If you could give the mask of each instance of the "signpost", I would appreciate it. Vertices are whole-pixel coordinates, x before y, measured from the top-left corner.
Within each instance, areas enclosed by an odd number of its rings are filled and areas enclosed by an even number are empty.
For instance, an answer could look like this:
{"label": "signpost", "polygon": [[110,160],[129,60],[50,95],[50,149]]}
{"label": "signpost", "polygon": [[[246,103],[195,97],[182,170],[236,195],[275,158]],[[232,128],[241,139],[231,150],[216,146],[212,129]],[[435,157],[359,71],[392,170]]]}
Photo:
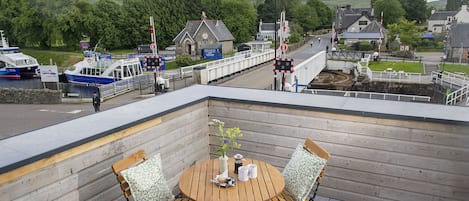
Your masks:
{"label": "signpost", "polygon": [[276,90],[276,78],[277,72],[282,72],[282,85],[281,90],[283,91],[285,88],[285,73],[291,73],[294,71],[293,66],[293,59],[285,58],[287,49],[288,51],[288,46],[286,43],[286,30],[285,15],[285,11],[284,9],[281,13],[280,20],[281,28],[279,34],[280,32],[280,44],[279,49],[281,52],[280,58],[275,55],[274,62],[274,67],[275,87]]}
{"label": "signpost", "polygon": [[45,82],[53,82],[57,83],[57,90],[59,90],[59,78],[58,69],[56,65],[46,65],[44,66],[40,66],[41,82],[43,82],[45,89]]}

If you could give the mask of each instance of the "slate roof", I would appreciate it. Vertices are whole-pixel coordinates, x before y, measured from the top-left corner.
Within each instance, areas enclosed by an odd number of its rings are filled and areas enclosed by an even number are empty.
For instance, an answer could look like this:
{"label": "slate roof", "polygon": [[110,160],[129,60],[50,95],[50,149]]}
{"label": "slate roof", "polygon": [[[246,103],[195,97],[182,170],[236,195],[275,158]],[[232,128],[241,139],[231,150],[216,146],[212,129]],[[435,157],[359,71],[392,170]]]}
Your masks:
{"label": "slate roof", "polygon": [[380,23],[375,20],[373,20],[373,21],[360,31],[360,32],[365,33],[378,33],[380,32],[380,28],[382,28],[383,31],[385,31],[384,27],[383,29]]}
{"label": "slate roof", "polygon": [[[261,30],[264,31],[274,31],[275,29],[275,23],[262,23]],[[279,27],[278,25],[277,27]]]}
{"label": "slate roof", "polygon": [[461,42],[464,49],[469,47],[469,37],[469,24],[465,23],[459,23],[461,24],[457,24],[451,27],[450,34],[450,45],[454,48],[461,47]]}
{"label": "slate roof", "polygon": [[220,20],[193,20],[187,22],[185,28],[172,40],[175,41],[179,41],[184,37],[185,33],[187,33],[193,38],[194,38],[198,31],[200,26],[204,23],[209,27],[209,29],[218,41],[230,41],[235,39],[224,23]]}
{"label": "slate roof", "polygon": [[365,16],[369,18],[373,18],[373,8],[359,8],[344,7],[340,8],[337,8],[336,19],[335,18],[336,25],[338,29],[345,29],[358,20],[361,16]]}
{"label": "slate roof", "polygon": [[458,11],[437,11],[431,15],[428,20],[446,20],[448,16],[453,16],[458,13],[456,12]]}
{"label": "slate roof", "polygon": [[341,28],[345,28],[344,29],[349,27],[350,26],[359,19],[362,15],[361,14],[357,15],[359,14],[346,14],[348,15],[344,15],[342,19],[343,19],[341,25],[340,29]]}
{"label": "slate roof", "polygon": [[371,33],[353,32],[345,32],[342,37],[346,39],[379,39],[380,37],[380,33]]}

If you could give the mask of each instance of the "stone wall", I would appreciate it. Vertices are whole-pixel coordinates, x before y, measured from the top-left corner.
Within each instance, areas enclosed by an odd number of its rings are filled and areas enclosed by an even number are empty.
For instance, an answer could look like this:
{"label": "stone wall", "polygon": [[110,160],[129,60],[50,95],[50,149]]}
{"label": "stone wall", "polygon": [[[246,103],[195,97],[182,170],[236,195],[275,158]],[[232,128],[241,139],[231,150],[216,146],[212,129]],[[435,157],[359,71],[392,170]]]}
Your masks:
{"label": "stone wall", "polygon": [[57,104],[61,103],[61,91],[52,90],[44,89],[24,89],[6,88],[2,88],[0,91],[0,103],[23,104]]}

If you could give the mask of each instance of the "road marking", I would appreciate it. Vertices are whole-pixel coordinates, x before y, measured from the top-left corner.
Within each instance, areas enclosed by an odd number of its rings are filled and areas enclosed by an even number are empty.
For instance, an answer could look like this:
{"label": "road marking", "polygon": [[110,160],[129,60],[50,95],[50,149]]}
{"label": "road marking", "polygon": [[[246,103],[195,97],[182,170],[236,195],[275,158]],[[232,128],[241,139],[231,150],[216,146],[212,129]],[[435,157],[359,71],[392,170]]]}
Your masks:
{"label": "road marking", "polygon": [[83,110],[74,110],[66,113],[72,114],[76,114],[81,112]]}
{"label": "road marking", "polygon": [[73,110],[68,112],[53,110],[45,109],[41,109],[38,111],[44,112],[59,113],[75,114],[82,112],[82,110]]}

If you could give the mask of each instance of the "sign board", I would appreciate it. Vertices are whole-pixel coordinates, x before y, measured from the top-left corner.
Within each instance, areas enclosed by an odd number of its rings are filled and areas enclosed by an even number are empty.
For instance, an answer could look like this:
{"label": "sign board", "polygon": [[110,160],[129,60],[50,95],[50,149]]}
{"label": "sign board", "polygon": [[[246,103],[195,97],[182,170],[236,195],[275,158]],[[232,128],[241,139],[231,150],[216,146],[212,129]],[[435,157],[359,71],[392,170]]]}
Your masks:
{"label": "sign board", "polygon": [[285,52],[286,50],[287,52],[288,48],[287,44],[284,43],[280,45],[280,50]]}
{"label": "sign board", "polygon": [[279,72],[293,72],[293,59],[289,59],[275,58],[274,60],[274,64],[275,68],[274,71]]}
{"label": "sign board", "polygon": [[212,60],[221,59],[223,58],[221,45],[220,45],[216,48],[205,48],[202,50],[202,54],[204,59],[208,59]]}
{"label": "sign board", "polygon": [[49,65],[45,66],[41,66],[39,67],[40,69],[41,81],[44,82],[59,82],[58,70],[57,66],[53,65]]}

